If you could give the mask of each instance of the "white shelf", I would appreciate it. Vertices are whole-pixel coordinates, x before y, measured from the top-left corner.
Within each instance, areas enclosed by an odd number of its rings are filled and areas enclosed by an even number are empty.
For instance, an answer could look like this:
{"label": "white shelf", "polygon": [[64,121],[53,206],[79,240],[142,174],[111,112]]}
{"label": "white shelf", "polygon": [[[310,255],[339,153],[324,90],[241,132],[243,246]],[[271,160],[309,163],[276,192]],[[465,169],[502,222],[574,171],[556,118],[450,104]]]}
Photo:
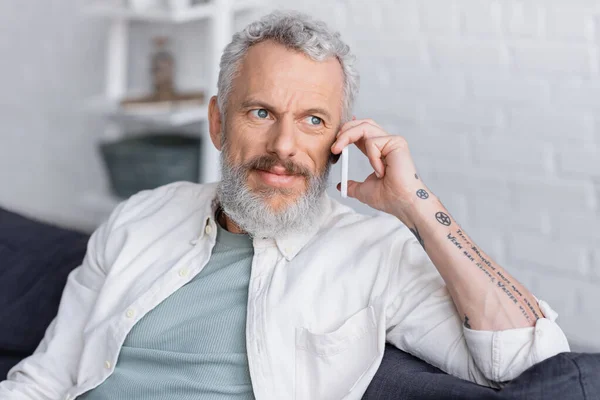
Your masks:
{"label": "white shelf", "polygon": [[101,114],[116,120],[123,122],[140,122],[163,126],[177,127],[205,121],[208,121],[208,105],[187,105],[178,107],[172,110],[165,108],[157,107],[153,109],[126,109],[119,107],[118,102],[103,98],[96,98],[88,101],[86,107],[89,111]]}
{"label": "white shelf", "polygon": [[[118,6],[107,4],[102,1],[96,1],[89,5],[84,9],[85,13],[90,15],[124,19],[126,20],[152,22],[182,23],[212,18],[217,11],[215,5],[211,3],[196,5],[184,10],[172,10],[166,9],[148,10],[140,11]],[[233,3],[233,12],[243,11],[254,8],[262,4],[262,0],[238,0]]]}

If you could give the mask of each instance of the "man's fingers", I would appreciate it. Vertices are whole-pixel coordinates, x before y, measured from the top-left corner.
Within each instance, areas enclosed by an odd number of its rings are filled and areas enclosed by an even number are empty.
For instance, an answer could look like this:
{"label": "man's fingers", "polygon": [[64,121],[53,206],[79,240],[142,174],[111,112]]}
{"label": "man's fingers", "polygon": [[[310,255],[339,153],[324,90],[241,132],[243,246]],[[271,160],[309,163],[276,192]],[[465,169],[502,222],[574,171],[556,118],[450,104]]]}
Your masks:
{"label": "man's fingers", "polygon": [[340,131],[337,136],[339,136],[341,133],[361,124],[366,123],[374,126],[378,128],[383,130],[384,129],[373,120],[371,119],[354,119],[352,120],[347,122],[340,127]]}
{"label": "man's fingers", "polygon": [[364,142],[360,142],[360,139],[381,136],[390,136],[380,128],[374,125],[362,121],[361,123],[342,132],[337,138],[331,149],[333,153],[338,154],[345,147],[350,144],[355,143],[366,156],[366,150],[364,147]]}
{"label": "man's fingers", "polygon": [[385,172],[385,166],[382,159],[382,150],[385,145],[387,138],[383,137],[376,137],[365,140],[365,144],[366,154],[372,166],[375,171],[376,176],[379,178],[383,177]]}
{"label": "man's fingers", "polygon": [[347,193],[348,197],[355,198],[363,203],[367,201],[367,199],[363,190],[365,190],[365,185],[364,187],[366,181],[370,179],[375,179],[375,173],[372,173],[366,178],[364,182],[359,182],[351,180],[348,181]]}

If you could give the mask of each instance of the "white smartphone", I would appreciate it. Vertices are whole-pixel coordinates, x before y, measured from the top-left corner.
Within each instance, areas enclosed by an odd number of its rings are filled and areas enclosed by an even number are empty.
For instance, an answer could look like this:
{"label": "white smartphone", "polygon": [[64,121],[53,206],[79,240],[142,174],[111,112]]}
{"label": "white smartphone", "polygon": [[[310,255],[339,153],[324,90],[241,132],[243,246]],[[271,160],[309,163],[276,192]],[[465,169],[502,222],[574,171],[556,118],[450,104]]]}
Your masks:
{"label": "white smartphone", "polygon": [[341,196],[344,198],[348,197],[347,196],[348,176],[348,148],[346,147],[342,150],[341,155]]}

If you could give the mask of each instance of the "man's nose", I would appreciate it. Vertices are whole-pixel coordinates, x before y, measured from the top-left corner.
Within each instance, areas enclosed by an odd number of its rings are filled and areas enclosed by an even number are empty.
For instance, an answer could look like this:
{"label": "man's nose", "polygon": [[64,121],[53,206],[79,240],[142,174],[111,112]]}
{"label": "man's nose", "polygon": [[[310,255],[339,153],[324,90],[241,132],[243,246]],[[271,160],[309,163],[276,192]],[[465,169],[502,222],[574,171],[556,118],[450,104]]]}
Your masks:
{"label": "man's nose", "polygon": [[280,159],[285,159],[290,158],[296,154],[297,150],[297,136],[295,124],[292,118],[280,118],[272,127],[269,140],[267,146],[267,151],[271,154],[275,154]]}

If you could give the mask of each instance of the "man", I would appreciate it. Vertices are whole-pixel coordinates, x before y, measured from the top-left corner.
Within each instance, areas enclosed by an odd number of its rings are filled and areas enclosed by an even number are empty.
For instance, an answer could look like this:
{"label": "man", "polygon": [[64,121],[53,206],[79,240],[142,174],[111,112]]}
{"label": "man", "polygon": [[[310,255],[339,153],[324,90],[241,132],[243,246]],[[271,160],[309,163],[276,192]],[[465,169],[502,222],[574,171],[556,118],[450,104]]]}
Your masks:
{"label": "man", "polygon": [[[15,366],[0,387],[0,399],[55,399],[59,398],[108,399],[360,399],[380,365],[386,341],[456,376],[497,388],[532,365],[570,348],[549,306],[528,291],[471,240],[418,175],[405,139],[388,133],[370,119],[351,119],[352,105],[358,89],[358,79],[348,47],[323,24],[297,13],[272,13],[236,34],[222,56],[217,97],[211,98],[209,110],[210,137],[221,152],[222,182],[204,185],[179,182],[138,194],[118,206],[107,222],[92,235],[84,263],[69,276],[58,313],[35,354]],[[349,182],[348,195],[386,214],[373,217],[358,214],[325,194],[330,166],[346,145],[356,145],[368,158],[375,171],[363,182]]]}

